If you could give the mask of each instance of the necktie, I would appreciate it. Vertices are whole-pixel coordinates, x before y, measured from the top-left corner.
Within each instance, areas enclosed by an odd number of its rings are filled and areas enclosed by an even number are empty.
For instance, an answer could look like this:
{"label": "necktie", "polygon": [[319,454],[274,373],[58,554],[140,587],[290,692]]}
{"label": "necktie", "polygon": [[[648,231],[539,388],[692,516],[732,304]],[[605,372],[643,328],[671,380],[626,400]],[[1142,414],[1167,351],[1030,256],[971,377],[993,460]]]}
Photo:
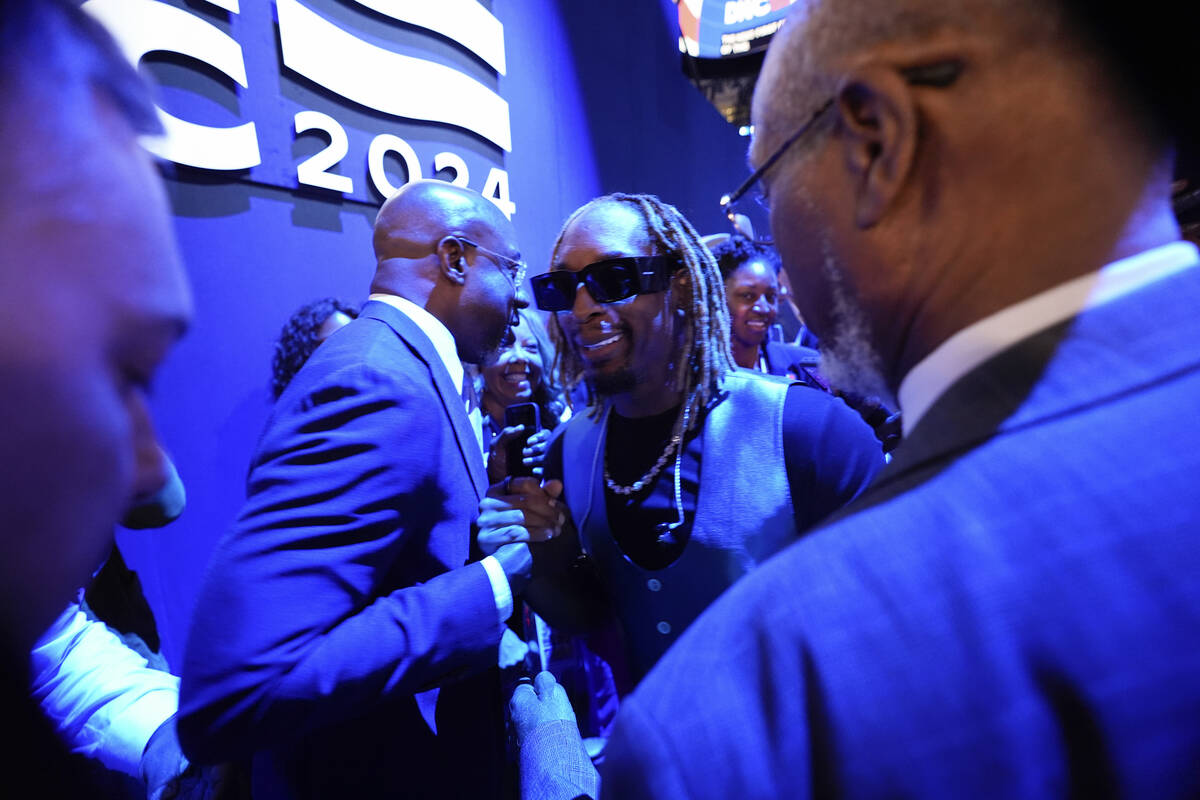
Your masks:
{"label": "necktie", "polygon": [[483,445],[482,424],[482,415],[474,385],[474,379],[471,371],[464,369],[462,388],[462,398],[467,415],[481,453],[486,460],[486,452]]}

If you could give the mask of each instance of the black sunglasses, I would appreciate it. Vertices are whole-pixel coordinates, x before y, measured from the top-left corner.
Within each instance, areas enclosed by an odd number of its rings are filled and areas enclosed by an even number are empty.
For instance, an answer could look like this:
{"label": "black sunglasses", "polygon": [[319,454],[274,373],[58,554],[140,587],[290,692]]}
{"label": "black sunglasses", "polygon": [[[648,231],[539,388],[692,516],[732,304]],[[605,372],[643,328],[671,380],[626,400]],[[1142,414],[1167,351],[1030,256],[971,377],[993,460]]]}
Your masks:
{"label": "black sunglasses", "polygon": [[593,300],[599,303],[612,303],[640,294],[664,291],[669,285],[671,276],[682,267],[675,256],[655,255],[607,259],[591,264],[578,271],[558,270],[534,277],[530,281],[537,306],[540,310],[553,312],[570,310],[574,305],[576,292],[580,284],[586,287]]}

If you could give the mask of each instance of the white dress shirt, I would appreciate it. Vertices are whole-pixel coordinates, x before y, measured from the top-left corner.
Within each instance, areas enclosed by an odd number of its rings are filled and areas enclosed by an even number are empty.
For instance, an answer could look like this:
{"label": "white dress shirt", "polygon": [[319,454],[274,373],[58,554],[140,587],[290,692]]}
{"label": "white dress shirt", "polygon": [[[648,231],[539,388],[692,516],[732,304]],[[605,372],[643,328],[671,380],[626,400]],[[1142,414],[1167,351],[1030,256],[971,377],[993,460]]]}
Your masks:
{"label": "white dress shirt", "polygon": [[36,643],[32,652],[33,695],[72,751],[100,760],[107,767],[140,778],[140,759],[152,734],[178,710],[179,678],[163,671],[149,667],[147,660],[130,648],[103,623],[87,617],[73,602]]}
{"label": "white dress shirt", "polygon": [[[368,299],[388,304],[410,319],[429,338],[446,369],[458,394],[462,398],[465,370],[458,356],[455,341],[451,333],[442,322],[423,308],[409,300],[395,295],[373,292]],[[512,614],[514,600],[507,578],[496,558],[487,555],[481,562],[489,578],[501,623],[505,622]],[[479,448],[482,452],[482,415],[478,405],[463,401]]]}
{"label": "white dress shirt", "polygon": [[1197,265],[1200,255],[1192,243],[1180,241],[1160,246],[1109,264],[1096,271],[1059,285],[997,312],[955,333],[910,370],[899,385],[898,401],[902,414],[903,434],[907,436],[933,404],[957,380],[985,361],[1023,339],[1091,309],[1104,305],[1150,284]]}

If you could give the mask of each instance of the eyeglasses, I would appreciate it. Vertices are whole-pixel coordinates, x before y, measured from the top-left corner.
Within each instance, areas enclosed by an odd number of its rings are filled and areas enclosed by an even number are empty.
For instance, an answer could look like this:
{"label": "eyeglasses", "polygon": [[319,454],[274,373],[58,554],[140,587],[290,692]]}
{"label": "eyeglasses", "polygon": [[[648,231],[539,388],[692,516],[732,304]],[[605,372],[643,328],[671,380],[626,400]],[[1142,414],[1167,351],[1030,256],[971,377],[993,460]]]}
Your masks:
{"label": "eyeglasses", "polygon": [[[734,206],[745,194],[757,184],[766,173],[788,150],[797,141],[834,105],[836,97],[831,97],[819,106],[806,121],[773,152],[750,176],[731,193],[724,195],[720,200],[720,206],[730,221],[734,221]],[[964,64],[961,60],[950,60],[927,65],[901,68],[899,72],[908,84],[915,86],[924,86],[936,88],[944,88],[953,84],[963,72]]]}
{"label": "eyeglasses", "polygon": [[[523,284],[527,266],[525,262],[502,255],[460,235],[450,235],[463,246],[474,248],[495,264],[511,285],[513,290],[513,301],[510,305],[508,326],[505,331],[501,346],[512,336],[512,330],[518,325],[520,321],[516,299],[520,292],[519,287]],[[522,300],[522,306],[528,304]]]}
{"label": "eyeglasses", "polygon": [[464,246],[474,248],[498,266],[502,268],[502,272],[513,286],[515,294],[523,283],[527,269],[527,265],[524,261],[513,259],[484,247],[475,242],[460,235],[455,234],[450,236]]}
{"label": "eyeglasses", "polygon": [[578,271],[558,270],[531,278],[531,284],[538,309],[545,311],[564,311],[573,308],[579,284],[584,285],[593,299],[599,303],[612,303],[640,294],[664,291],[670,285],[670,278],[680,267],[678,258],[666,255],[612,258],[593,263]]}

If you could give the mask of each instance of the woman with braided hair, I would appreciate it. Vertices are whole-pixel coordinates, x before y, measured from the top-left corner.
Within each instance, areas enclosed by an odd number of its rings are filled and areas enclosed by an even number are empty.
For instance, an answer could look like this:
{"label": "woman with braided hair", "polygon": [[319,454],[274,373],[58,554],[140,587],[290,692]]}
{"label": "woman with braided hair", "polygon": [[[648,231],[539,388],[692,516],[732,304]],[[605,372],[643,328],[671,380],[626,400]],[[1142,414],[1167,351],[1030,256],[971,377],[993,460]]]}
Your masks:
{"label": "woman with braided hair", "polygon": [[[569,518],[566,534],[532,546],[541,567],[525,597],[553,626],[597,626],[611,613],[620,624],[629,685],[637,681],[701,611],[745,572],[854,497],[884,463],[871,432],[850,409],[823,392],[737,367],[730,353],[730,325],[722,274],[691,224],[673,207],[650,195],[615,194],[595,199],[568,217],[553,250],[550,271],[531,280],[538,308],[553,313],[550,329],[559,351],[555,367],[561,386],[585,385],[590,407],[561,427],[544,461],[546,479],[562,479]],[[521,529],[491,527],[481,518],[480,546],[498,546]]]}

